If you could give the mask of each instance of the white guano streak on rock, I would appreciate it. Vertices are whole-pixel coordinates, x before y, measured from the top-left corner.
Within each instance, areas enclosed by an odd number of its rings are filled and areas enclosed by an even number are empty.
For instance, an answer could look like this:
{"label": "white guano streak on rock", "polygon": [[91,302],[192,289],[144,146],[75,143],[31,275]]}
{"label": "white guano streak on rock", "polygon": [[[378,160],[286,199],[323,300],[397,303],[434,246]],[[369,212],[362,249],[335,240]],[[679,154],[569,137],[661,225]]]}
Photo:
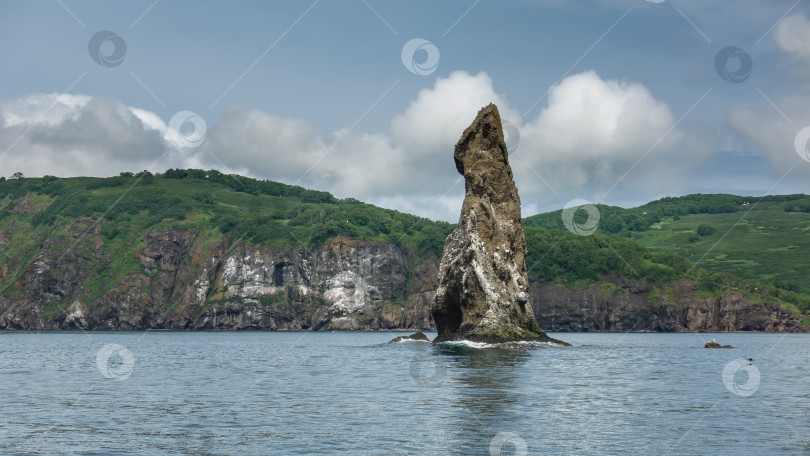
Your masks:
{"label": "white guano streak on rock", "polygon": [[324,294],[324,298],[330,303],[333,309],[349,313],[353,313],[364,308],[368,297],[369,291],[376,291],[376,288],[368,285],[367,281],[361,276],[351,271],[343,271],[330,278],[327,284],[327,290]]}
{"label": "white guano streak on rock", "polygon": [[488,256],[484,247],[484,244],[480,238],[476,230],[470,230],[470,236],[471,240],[470,247],[473,251],[474,255],[472,262],[473,270],[475,271],[476,277],[481,285],[489,305],[481,323],[486,323],[491,320],[498,318],[495,312],[496,305],[498,300],[497,295],[492,288],[492,281],[488,279],[482,267],[481,261],[488,261]]}
{"label": "white guano streak on rock", "polygon": [[208,278],[208,269],[204,268],[199,278],[194,282],[193,287],[197,300],[201,304],[203,304],[208,293],[210,285]]}

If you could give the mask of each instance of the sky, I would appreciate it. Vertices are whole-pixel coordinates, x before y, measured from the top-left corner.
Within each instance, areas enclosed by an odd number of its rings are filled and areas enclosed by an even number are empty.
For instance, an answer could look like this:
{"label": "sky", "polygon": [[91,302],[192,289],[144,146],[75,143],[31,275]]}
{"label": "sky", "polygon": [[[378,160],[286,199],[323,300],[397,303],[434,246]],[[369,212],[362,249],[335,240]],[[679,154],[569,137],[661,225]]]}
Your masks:
{"label": "sky", "polygon": [[0,8],[0,175],[112,176],[124,171],[204,168],[304,186],[435,219],[456,222],[464,195],[463,180],[452,163],[453,146],[481,107],[495,102],[505,123],[510,160],[525,216],[558,209],[575,200],[631,207],[666,196],[696,193],[730,193],[755,196],[809,192],[810,170],[810,0],[484,0],[412,1],[362,0],[205,2],[178,0],[136,1],[4,0]]}

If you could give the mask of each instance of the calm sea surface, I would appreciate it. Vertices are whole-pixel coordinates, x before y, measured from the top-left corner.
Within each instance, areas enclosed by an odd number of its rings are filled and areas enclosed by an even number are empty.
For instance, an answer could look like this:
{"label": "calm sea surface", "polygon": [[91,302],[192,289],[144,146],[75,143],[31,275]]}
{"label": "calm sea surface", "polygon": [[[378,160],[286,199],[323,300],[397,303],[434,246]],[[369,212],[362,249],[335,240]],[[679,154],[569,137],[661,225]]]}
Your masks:
{"label": "calm sea surface", "polygon": [[[0,333],[0,454],[152,455],[399,454],[473,455],[544,454],[727,454],[731,455],[810,454],[810,335],[748,334],[554,334],[574,347],[542,346],[533,350],[509,350],[426,343],[383,344],[398,334],[386,333],[152,332],[108,333]],[[712,339],[738,347],[731,350],[705,350],[702,344]]]}

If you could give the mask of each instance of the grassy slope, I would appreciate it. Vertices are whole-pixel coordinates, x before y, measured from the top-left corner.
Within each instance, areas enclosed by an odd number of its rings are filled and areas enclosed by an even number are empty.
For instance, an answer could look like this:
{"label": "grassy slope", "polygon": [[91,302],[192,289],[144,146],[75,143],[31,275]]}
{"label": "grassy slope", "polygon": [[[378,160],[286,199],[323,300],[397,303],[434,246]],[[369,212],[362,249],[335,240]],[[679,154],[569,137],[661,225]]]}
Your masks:
{"label": "grassy slope", "polygon": [[[418,258],[420,251],[431,251],[440,257],[444,241],[454,225],[375,207],[352,199],[338,200],[328,194],[280,184],[201,170],[170,170],[162,175],[147,175],[112,178],[35,178],[0,182],[0,230],[12,234],[10,244],[0,250],[0,267],[8,263],[19,266],[0,281],[0,292],[6,291],[37,253],[43,249],[53,251],[52,257],[58,257],[76,242],[69,227],[82,217],[100,221],[99,228],[104,241],[101,264],[106,264],[104,274],[86,278],[83,289],[89,290],[87,299],[90,303],[116,282],[141,269],[130,252],[143,245],[143,234],[149,230],[180,226],[199,230],[214,240],[223,236],[265,246],[297,246],[303,244],[313,248],[338,235],[356,239],[372,239],[411,247]],[[561,282],[572,288],[597,280],[601,275],[617,273],[624,278],[643,278],[665,283],[678,277],[687,277],[698,282],[703,294],[719,294],[731,286],[763,300],[774,300],[789,308],[810,309],[810,298],[692,267],[691,263],[678,256],[653,252],[625,236],[611,235],[576,236],[566,231],[526,226],[527,264],[531,276]],[[31,214],[11,214],[12,208],[25,196],[38,211]],[[80,242],[72,250],[79,251],[84,248]],[[649,234],[666,235],[663,229]],[[691,223],[687,216],[679,222]],[[714,237],[722,235],[719,228]]]}
{"label": "grassy slope", "polygon": [[[600,219],[598,232],[618,234],[635,240],[654,251],[681,255],[701,267],[734,274],[743,278],[765,281],[787,289],[810,294],[810,264],[804,258],[810,239],[810,197],[803,195],[770,196],[759,198],[730,195],[690,195],[677,198],[664,198],[636,208],[625,209],[620,207],[599,205]],[[525,218],[524,224],[564,231],[560,210]],[[702,236],[697,233],[699,225],[707,225],[714,229],[714,233]],[[786,208],[794,210],[802,207],[804,211],[787,212]],[[577,217],[585,218],[584,211],[578,211]]]}
{"label": "grassy slope", "polygon": [[[41,179],[0,182],[0,229],[14,220],[30,224],[35,231],[44,226],[61,226],[78,217],[87,217],[101,221],[102,234],[113,240],[116,236],[140,233],[149,228],[159,229],[178,225],[226,234],[262,245],[295,246],[303,244],[314,248],[327,239],[338,235],[432,248],[441,252],[435,240],[443,240],[453,227],[449,223],[437,222],[396,211],[378,208],[352,199],[338,200],[325,192],[312,192],[296,187],[277,184],[266,192],[262,188],[239,190],[240,185],[261,182],[239,176],[224,183],[192,178],[171,179],[158,176],[144,179],[133,177],[100,179],[96,178],[69,178],[45,182]],[[40,211],[27,215],[11,215],[14,206],[23,195],[28,195]],[[288,196],[297,190],[298,196]]]}
{"label": "grassy slope", "polygon": [[[730,273],[742,278],[765,281],[783,288],[810,294],[810,262],[806,261],[806,252],[810,251],[810,212],[787,212],[786,208],[804,207],[807,211],[810,198],[805,195],[770,196],[761,199],[731,195],[690,195],[678,198],[666,198],[635,208],[626,209],[617,207],[598,205],[601,217],[598,232],[619,234],[637,241],[651,250],[683,256],[700,267]],[[565,230],[561,218],[561,210],[528,217],[523,221],[526,225],[544,227],[557,230]],[[714,233],[702,236],[697,233],[700,225],[707,225],[714,229]],[[584,211],[578,211],[577,216],[583,216]]]}
{"label": "grassy slope", "polygon": [[[681,255],[705,268],[728,272],[740,277],[757,279],[795,290],[810,292],[810,263],[807,259],[807,254],[810,250],[810,213],[796,212],[785,212],[783,203],[761,203],[748,212],[741,212],[725,214],[698,214],[681,216],[678,221],[668,217],[645,231],[632,233],[631,237],[652,250]],[[715,232],[707,236],[694,236],[702,223],[715,228]]]}

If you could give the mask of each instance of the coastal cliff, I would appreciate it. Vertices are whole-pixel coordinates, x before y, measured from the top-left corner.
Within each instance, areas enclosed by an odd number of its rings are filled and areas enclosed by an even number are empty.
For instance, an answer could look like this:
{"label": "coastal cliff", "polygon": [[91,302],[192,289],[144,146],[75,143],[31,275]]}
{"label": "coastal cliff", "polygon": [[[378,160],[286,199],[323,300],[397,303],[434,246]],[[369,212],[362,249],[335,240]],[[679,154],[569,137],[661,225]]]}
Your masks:
{"label": "coastal cliff", "polygon": [[[412,250],[381,242],[334,239],[315,250],[258,247],[179,228],[145,233],[140,246],[128,251],[138,266],[130,271],[115,270],[116,260],[92,221],[83,218],[69,228],[75,249],[68,253],[43,246],[28,258],[7,258],[0,266],[0,277],[6,277],[20,269],[18,279],[0,293],[0,329],[39,330],[70,329],[109,330],[175,329],[242,330],[436,330],[429,310],[437,288],[439,258],[425,253],[417,260]],[[627,281],[617,277],[605,277],[583,289],[574,290],[530,277],[530,299],[538,325],[551,331],[747,331],[800,332],[809,328],[801,324],[801,316],[775,304],[763,304],[732,290],[719,296],[700,297],[691,281],[677,280],[664,287],[641,280]],[[9,243],[9,233],[0,233],[0,242]]]}
{"label": "coastal cliff", "polygon": [[696,284],[688,280],[676,280],[665,285],[648,283],[644,280],[628,281],[615,276],[606,276],[582,289],[572,290],[559,284],[534,281],[530,290],[530,294],[538,324],[550,331],[665,332],[723,332],[746,331],[781,332],[807,332],[810,328],[802,324],[801,316],[775,303],[769,304],[748,298],[738,290],[729,290],[719,295],[707,296],[696,291]]}
{"label": "coastal cliff", "polygon": [[[129,252],[137,261],[138,268],[125,275],[109,268],[117,259],[111,258],[97,229],[88,228],[90,219],[73,226],[78,241],[73,254],[44,250],[35,254],[29,265],[4,264],[1,271],[23,266],[19,279],[0,294],[0,328],[49,330],[54,329],[225,329],[328,330],[432,329],[429,306],[435,292],[436,260],[415,264],[409,252],[387,243],[334,239],[315,251],[302,246],[297,249],[269,249],[201,235],[197,232],[178,228],[162,231],[150,231],[143,236],[144,245]],[[106,278],[115,280],[115,284],[92,286]],[[95,300],[86,297],[105,288]]]}
{"label": "coastal cliff", "polygon": [[[373,206],[351,199],[338,200],[326,193],[209,170],[169,170],[157,176],[144,173],[108,178],[29,178],[0,181],[0,330],[130,330],[163,329],[186,330],[437,330],[430,311],[439,285],[441,248],[455,226]],[[587,237],[525,225],[528,301],[540,328],[556,331],[808,331],[810,325],[804,296],[771,285],[697,268],[681,257],[652,252],[628,238],[597,233]]]}

